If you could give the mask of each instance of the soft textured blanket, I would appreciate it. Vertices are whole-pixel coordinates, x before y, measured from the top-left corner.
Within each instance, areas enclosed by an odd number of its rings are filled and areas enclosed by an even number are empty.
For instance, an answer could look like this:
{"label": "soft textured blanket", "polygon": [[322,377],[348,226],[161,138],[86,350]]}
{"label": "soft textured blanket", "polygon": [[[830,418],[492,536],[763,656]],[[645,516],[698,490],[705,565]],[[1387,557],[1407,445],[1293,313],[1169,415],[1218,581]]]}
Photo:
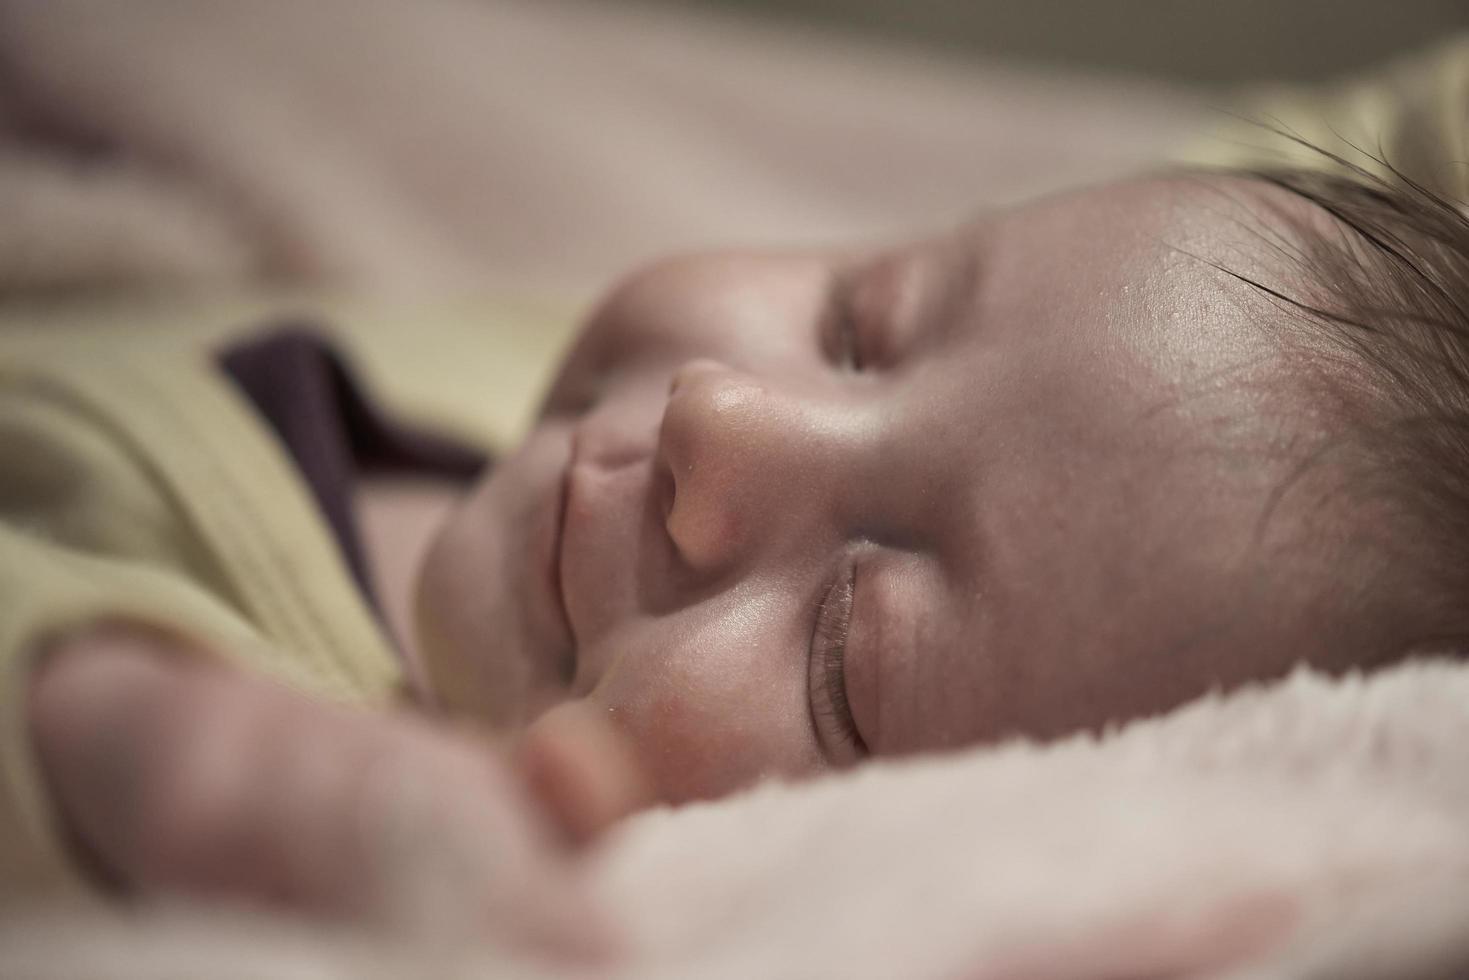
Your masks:
{"label": "soft textured blanket", "polygon": [[[770,786],[718,803],[647,814],[628,823],[592,855],[589,873],[614,916],[623,951],[613,962],[587,968],[517,952],[514,937],[466,939],[416,930],[420,910],[372,936],[230,914],[160,909],[140,917],[10,918],[0,929],[0,977],[257,977],[736,977],[767,976],[1027,978],[1219,977],[1430,978],[1469,975],[1469,766],[1469,667],[1424,661],[1337,682],[1303,671],[1277,684],[1199,702],[1098,738],[1081,737],[1047,747],[1020,744],[894,764],[798,786]],[[450,909],[455,897],[447,891],[425,900]]]}

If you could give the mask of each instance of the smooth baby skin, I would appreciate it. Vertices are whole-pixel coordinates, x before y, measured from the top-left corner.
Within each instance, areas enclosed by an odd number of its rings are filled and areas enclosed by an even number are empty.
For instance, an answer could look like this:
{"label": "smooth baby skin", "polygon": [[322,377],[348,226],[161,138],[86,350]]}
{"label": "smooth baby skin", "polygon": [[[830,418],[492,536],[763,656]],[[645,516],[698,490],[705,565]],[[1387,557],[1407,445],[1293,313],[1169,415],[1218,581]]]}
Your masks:
{"label": "smooth baby skin", "polygon": [[720,794],[769,775],[800,775],[861,760],[1027,735],[1045,738],[1163,710],[1213,687],[1278,674],[1300,658],[1330,667],[1365,662],[1391,648],[1401,625],[1337,582],[1359,580],[1341,542],[1357,518],[1315,503],[1314,484],[1297,470],[1346,425],[1329,386],[1292,338],[1284,315],[1210,262],[1259,275],[1286,275],[1258,232],[1304,206],[1249,180],[1187,177],[1133,181],[1075,192],[983,217],[953,233],[887,251],[701,255],[663,263],[630,278],[600,306],[554,387],[538,428],[459,508],[428,557],[419,595],[421,640],[436,693],[451,706],[512,731],[547,723],[568,706],[596,706],[628,733],[664,797],[675,800]]}

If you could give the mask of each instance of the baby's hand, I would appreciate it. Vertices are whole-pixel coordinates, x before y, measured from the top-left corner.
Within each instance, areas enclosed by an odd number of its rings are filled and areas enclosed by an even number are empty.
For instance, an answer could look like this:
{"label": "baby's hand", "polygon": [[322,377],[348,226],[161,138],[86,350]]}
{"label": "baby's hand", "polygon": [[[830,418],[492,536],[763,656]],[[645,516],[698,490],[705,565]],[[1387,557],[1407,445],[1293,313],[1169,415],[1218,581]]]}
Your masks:
{"label": "baby's hand", "polygon": [[[398,926],[443,933],[490,931],[542,947],[593,954],[608,948],[609,929],[582,892],[565,838],[586,835],[586,812],[547,821],[503,758],[480,740],[413,717],[324,706],[279,686],[178,651],[177,641],[135,628],[103,628],[70,639],[51,651],[32,689],[32,727],[41,761],[70,831],[103,873],[128,889],[237,897],[355,919],[389,920]],[[615,815],[616,804],[593,798],[590,811]]]}

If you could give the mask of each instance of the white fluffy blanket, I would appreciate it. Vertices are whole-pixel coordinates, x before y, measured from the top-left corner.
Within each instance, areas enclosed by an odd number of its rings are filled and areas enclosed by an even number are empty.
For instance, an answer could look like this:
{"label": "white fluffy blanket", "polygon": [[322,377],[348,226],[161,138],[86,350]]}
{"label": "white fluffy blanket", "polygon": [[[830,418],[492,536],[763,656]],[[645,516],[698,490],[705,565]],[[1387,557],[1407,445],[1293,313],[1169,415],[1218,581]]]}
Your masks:
{"label": "white fluffy blanket", "polygon": [[626,942],[617,961],[590,969],[526,955],[502,940],[462,943],[393,933],[329,933],[297,923],[163,910],[142,917],[10,921],[0,928],[0,976],[35,978],[167,976],[347,978],[412,977],[891,977],[1037,980],[1196,977],[1403,980],[1469,976],[1469,666],[1423,661],[1337,682],[1303,670],[1274,685],[1201,701],[1098,739],[1078,738],[1046,747],[1016,744],[934,759],[870,766],[860,772],[797,786],[769,786],[723,802],[647,814],[628,823],[593,855],[589,872]]}

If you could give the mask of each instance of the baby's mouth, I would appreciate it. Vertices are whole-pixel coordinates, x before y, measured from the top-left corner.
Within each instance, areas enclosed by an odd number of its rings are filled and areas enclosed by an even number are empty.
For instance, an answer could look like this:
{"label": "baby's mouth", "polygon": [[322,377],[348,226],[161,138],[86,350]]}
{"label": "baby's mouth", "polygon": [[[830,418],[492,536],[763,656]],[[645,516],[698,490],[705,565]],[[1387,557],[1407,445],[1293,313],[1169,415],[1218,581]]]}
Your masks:
{"label": "baby's mouth", "polygon": [[569,499],[571,491],[571,477],[577,458],[577,444],[574,436],[566,463],[561,473],[556,492],[554,530],[552,537],[548,566],[548,582],[551,599],[564,636],[568,638],[560,667],[568,683],[574,674],[576,659],[575,653],[576,645],[575,633],[571,623],[564,590],[563,567],[565,563],[566,527]]}
{"label": "baby's mouth", "polygon": [[581,647],[612,625],[606,618],[623,605],[612,598],[622,594],[633,571],[608,556],[636,554],[636,542],[625,540],[637,509],[627,491],[625,474],[646,467],[652,455],[648,440],[637,439],[605,426],[582,424],[571,431],[567,457],[554,504],[553,540],[547,562],[547,589],[565,644],[557,664],[561,677],[568,685],[592,680]]}

